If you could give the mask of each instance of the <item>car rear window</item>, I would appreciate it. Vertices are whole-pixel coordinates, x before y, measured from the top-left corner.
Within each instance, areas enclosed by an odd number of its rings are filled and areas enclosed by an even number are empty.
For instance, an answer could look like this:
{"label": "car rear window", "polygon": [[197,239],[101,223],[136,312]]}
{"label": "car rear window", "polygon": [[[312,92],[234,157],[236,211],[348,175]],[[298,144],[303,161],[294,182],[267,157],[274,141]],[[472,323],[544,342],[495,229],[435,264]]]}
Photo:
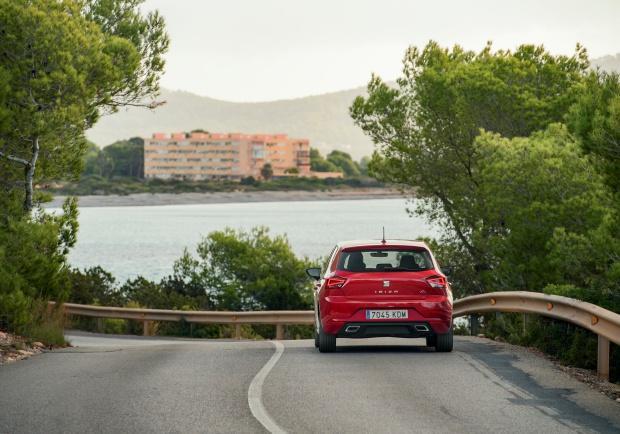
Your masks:
{"label": "car rear window", "polygon": [[411,250],[399,249],[387,249],[383,250],[373,249],[365,250],[343,251],[340,256],[337,267],[338,270],[357,272],[405,271],[422,271],[432,269],[434,266],[429,252],[424,249]]}

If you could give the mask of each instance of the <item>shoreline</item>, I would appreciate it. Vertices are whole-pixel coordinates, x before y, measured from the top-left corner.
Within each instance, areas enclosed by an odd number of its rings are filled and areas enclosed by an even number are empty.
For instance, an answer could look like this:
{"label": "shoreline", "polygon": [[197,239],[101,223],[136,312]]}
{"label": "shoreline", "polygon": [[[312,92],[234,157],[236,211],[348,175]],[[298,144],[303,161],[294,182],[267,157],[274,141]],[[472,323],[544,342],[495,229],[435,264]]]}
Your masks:
{"label": "shoreline", "polygon": [[[357,188],[355,189],[337,189],[326,191],[306,191],[302,190],[280,191],[250,191],[187,193],[141,193],[126,195],[94,195],[78,196],[79,207],[112,207],[135,206],[154,206],[177,205],[263,202],[352,200],[385,199],[404,198],[397,190],[381,188]],[[67,196],[58,195],[51,202],[44,204],[44,208],[59,208]]]}

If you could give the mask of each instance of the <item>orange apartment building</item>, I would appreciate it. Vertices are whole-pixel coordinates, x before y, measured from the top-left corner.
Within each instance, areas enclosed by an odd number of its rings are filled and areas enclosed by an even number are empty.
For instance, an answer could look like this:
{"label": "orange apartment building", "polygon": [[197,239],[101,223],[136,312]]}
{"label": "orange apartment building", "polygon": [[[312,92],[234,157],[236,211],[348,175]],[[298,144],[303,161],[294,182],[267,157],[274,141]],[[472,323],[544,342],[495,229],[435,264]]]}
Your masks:
{"label": "orange apartment building", "polygon": [[254,134],[193,132],[191,133],[174,133],[170,135],[163,133],[155,133],[151,138],[145,139],[144,150],[144,173],[146,178],[154,178],[167,179],[172,178],[195,179],[238,179],[250,176],[260,178],[261,168],[269,162],[273,169],[273,176],[289,176],[297,172],[296,176],[343,177],[340,172],[331,172],[315,173],[310,171],[310,149],[308,140],[291,138],[284,134]]}

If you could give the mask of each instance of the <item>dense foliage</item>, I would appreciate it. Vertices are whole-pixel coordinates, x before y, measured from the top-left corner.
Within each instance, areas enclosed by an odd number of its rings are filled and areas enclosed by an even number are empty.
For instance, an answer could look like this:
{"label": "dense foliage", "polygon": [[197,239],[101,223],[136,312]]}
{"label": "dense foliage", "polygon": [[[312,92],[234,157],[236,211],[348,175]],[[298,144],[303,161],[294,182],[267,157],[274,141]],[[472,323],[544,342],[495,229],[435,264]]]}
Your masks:
{"label": "dense foliage", "polygon": [[591,72],[587,78],[577,103],[572,107],[568,117],[568,123],[575,135],[581,139],[581,144],[586,153],[595,156],[594,161],[605,175],[607,183],[615,194],[620,193],[620,80],[618,74],[610,74],[602,72]]}
{"label": "dense foliage", "polygon": [[311,169],[312,171],[321,172],[341,172],[347,177],[358,177],[361,175],[366,175],[366,160],[364,159],[359,163],[353,160],[349,154],[345,152],[337,150],[334,150],[329,153],[326,158],[322,156],[318,149],[312,147],[310,151]]}
{"label": "dense foliage", "polygon": [[298,259],[293,252],[285,236],[270,237],[267,228],[257,227],[248,232],[227,230],[213,232],[201,241],[197,248],[197,259],[187,252],[175,263],[174,276],[191,288],[200,288],[207,291],[215,306],[221,306],[233,310],[278,310],[307,308],[310,304],[311,290],[311,283],[304,270],[312,265],[308,259]]}
{"label": "dense foliage", "polygon": [[[69,279],[67,257],[68,249],[75,245],[78,226],[77,221],[77,203],[73,198],[65,201],[62,214],[50,215],[38,210],[31,216],[22,209],[20,196],[14,192],[0,196],[0,284],[0,321],[3,327],[25,334],[38,337],[34,329],[39,327],[38,316],[41,307],[45,312],[47,300],[65,301],[69,295]],[[62,341],[62,333],[58,339]]]}
{"label": "dense foliage", "polygon": [[144,140],[138,137],[135,137],[128,140],[117,141],[101,149],[96,145],[90,142],[84,157],[84,167],[83,176],[96,176],[109,179],[118,177],[143,178],[144,174]]}

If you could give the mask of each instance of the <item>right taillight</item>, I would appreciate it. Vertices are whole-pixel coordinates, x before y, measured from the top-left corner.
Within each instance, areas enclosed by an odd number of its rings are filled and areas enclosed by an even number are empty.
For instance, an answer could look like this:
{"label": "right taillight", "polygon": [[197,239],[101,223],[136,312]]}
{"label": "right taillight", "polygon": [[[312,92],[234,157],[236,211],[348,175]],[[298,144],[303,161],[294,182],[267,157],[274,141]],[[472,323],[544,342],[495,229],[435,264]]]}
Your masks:
{"label": "right taillight", "polygon": [[327,279],[326,286],[329,289],[341,288],[345,283],[347,279],[342,277],[336,276]]}
{"label": "right taillight", "polygon": [[430,277],[426,279],[427,282],[431,287],[439,289],[443,289],[445,290],[447,286],[446,277],[437,276],[435,277]]}

